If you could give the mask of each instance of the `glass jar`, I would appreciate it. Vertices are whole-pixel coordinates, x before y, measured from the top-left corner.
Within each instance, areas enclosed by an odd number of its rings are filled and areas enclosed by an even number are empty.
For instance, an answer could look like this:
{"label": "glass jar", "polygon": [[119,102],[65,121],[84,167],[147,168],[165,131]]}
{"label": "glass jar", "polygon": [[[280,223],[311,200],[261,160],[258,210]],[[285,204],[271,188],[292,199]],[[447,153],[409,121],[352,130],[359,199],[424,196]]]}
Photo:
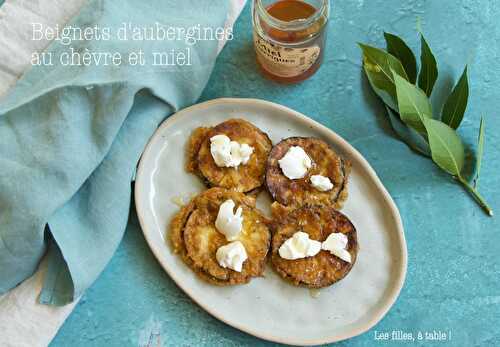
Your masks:
{"label": "glass jar", "polygon": [[328,0],[253,0],[252,14],[253,18],[253,37],[257,63],[264,75],[273,80],[284,83],[295,83],[305,80],[317,71],[323,60],[326,38],[326,28],[328,21],[330,5]]}

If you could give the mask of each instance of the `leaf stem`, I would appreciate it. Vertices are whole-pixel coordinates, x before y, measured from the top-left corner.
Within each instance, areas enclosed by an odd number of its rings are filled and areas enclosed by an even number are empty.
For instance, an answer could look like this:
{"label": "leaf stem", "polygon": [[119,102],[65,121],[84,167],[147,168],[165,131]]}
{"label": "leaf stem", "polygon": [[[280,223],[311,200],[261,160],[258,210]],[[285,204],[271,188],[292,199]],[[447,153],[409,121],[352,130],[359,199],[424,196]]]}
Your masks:
{"label": "leaf stem", "polygon": [[471,186],[465,179],[460,176],[457,177],[459,181],[474,198],[476,201],[481,207],[489,216],[493,216],[493,211],[488,204],[480,194],[475,187]]}

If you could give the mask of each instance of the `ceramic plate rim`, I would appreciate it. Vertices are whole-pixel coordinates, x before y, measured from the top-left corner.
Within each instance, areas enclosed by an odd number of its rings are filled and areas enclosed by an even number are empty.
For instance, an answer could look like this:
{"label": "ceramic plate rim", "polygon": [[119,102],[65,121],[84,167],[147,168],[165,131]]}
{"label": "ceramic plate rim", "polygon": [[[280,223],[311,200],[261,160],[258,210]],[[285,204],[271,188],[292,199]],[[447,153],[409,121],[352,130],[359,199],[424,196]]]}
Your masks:
{"label": "ceramic plate rim", "polygon": [[[406,276],[408,259],[406,242],[402,220],[397,206],[374,170],[364,157],[351,145],[339,135],[330,129],[299,112],[282,105],[265,100],[249,98],[218,98],[193,105],[176,112],[161,123],[149,140],[142,154],[138,165],[135,185],[134,189],[136,210],[138,219],[145,238],[156,259],[167,273],[182,290],[187,295],[197,304],[207,312],[219,320],[231,326],[249,334],[269,341],[293,345],[305,346],[332,343],[348,339],[366,332],[378,323],[387,313],[397,299],[404,284]],[[259,104],[264,107],[280,110],[296,120],[310,127],[341,147],[348,155],[356,158],[366,171],[382,195],[390,210],[400,237],[400,249],[402,253],[402,260],[400,264],[399,275],[384,304],[373,314],[371,319],[363,325],[346,332],[328,337],[316,339],[292,340],[259,332],[229,321],[198,301],[195,294],[178,280],[174,271],[169,271],[169,267],[159,254],[161,250],[150,236],[141,212],[144,208],[140,203],[145,200],[140,198],[147,192],[141,192],[142,182],[146,177],[143,171],[145,158],[152,149],[153,140],[162,132],[178,119],[194,111],[212,107],[218,104],[236,104],[240,105]]]}

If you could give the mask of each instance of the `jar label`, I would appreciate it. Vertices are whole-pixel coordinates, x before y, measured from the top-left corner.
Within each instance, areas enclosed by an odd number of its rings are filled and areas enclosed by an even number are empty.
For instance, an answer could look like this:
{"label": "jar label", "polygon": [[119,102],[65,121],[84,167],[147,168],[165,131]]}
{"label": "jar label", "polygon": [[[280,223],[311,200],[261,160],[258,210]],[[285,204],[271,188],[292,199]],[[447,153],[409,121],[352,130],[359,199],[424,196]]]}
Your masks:
{"label": "jar label", "polygon": [[275,44],[263,39],[256,34],[254,36],[254,42],[257,59],[264,69],[273,74],[280,77],[292,77],[299,76],[310,68],[317,60],[321,49],[317,44],[309,47],[293,48],[286,47]]}

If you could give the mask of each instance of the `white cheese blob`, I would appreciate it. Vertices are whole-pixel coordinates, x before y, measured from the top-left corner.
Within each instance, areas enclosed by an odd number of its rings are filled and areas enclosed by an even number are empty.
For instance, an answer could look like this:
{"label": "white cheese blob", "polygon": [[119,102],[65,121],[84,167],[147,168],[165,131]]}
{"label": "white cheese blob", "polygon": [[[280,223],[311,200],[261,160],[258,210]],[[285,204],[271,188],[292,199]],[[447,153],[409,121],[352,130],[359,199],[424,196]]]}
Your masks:
{"label": "white cheese blob", "polygon": [[240,241],[235,241],[226,245],[219,247],[216,253],[216,258],[220,266],[224,268],[229,268],[237,272],[241,272],[244,261],[248,258],[246,251],[243,245]]}
{"label": "white cheese blob", "polygon": [[227,241],[232,241],[236,240],[242,229],[243,224],[242,209],[240,205],[234,214],[235,202],[230,198],[220,205],[218,214],[216,220],[215,225],[218,231],[226,236]]}
{"label": "white cheese blob", "polygon": [[327,177],[320,175],[312,175],[310,179],[313,187],[318,190],[324,192],[331,190],[333,187],[331,180]]}
{"label": "white cheese blob", "polygon": [[[239,146],[238,153],[239,159],[243,165],[247,164],[250,159],[251,155],[253,154],[254,148],[250,146],[247,144],[242,144]],[[236,142],[232,141],[235,143],[238,143]]]}
{"label": "white cheese blob", "polygon": [[217,166],[224,167],[228,165],[231,161],[231,149],[230,140],[227,136],[223,135],[217,135],[210,138],[211,143],[210,148],[211,154]]}
{"label": "white cheese blob", "polygon": [[315,240],[311,240],[308,234],[300,231],[295,233],[292,237],[287,240],[281,245],[279,249],[279,253],[280,257],[286,259],[291,260],[304,258],[313,256],[320,252],[321,248],[321,242]]}
{"label": "white cheese blob", "polygon": [[348,242],[348,239],[346,235],[342,233],[331,233],[328,237],[322,244],[322,249],[328,251],[332,254],[347,262],[351,263],[352,261],[350,253],[346,250]]}
{"label": "white cheese blob", "polygon": [[290,179],[299,179],[304,177],[312,165],[312,161],[302,147],[298,146],[293,146],[288,149],[286,154],[278,162],[282,171],[283,171],[284,175]]}
{"label": "white cheese blob", "polygon": [[235,141],[231,141],[230,138],[222,134],[221,135],[217,135],[210,138],[210,148],[211,154],[217,166],[222,167],[237,167],[242,164],[247,164],[254,150],[255,149],[247,144],[241,144]]}

